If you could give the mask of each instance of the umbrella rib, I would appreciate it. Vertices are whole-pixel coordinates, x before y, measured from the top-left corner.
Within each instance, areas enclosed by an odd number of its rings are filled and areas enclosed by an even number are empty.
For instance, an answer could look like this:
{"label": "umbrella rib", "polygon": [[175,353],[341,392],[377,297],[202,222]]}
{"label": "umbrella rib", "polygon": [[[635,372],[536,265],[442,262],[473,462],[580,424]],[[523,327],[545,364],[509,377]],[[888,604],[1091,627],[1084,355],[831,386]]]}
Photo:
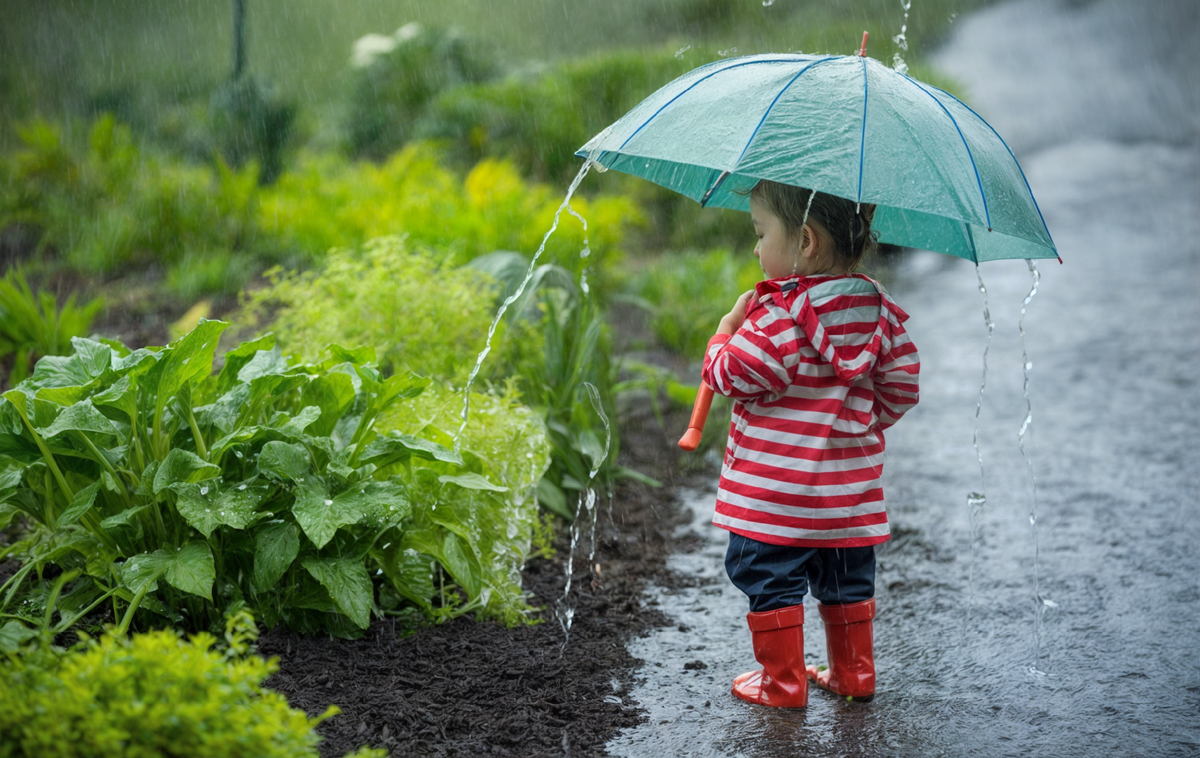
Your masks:
{"label": "umbrella rib", "polygon": [[914,85],[919,90],[934,100],[948,117],[958,133],[971,162],[984,207],[986,225],[989,232],[993,230],[990,218],[990,212],[978,169],[971,150],[957,122],[953,116],[941,101],[918,82],[907,75],[901,75],[908,81]]}
{"label": "umbrella rib", "polygon": [[834,60],[837,56],[830,56],[810,63],[802,69],[784,85],[774,98],[765,111],[754,131],[741,152],[737,160],[734,164],[735,168],[739,165],[775,106],[779,100],[795,81],[799,79],[802,75],[815,66],[828,61]]}
{"label": "umbrella rib", "polygon": [[692,89],[704,81],[718,74],[738,67],[762,63],[794,62],[795,58],[761,59],[739,62],[716,70],[698,79],[665,103],[617,147],[617,153],[621,150],[654,119],[677,100]]}
{"label": "umbrella rib", "polygon": [[980,262],[978,249],[973,236],[970,223],[964,221],[963,223],[966,231],[971,252],[973,256],[973,261],[977,266]]}
{"label": "umbrella rib", "polygon": [[861,203],[861,197],[863,180],[865,156],[865,134],[867,114],[867,106],[869,90],[869,86],[867,77],[866,58],[861,57],[863,77],[864,91],[864,97],[863,114],[860,145],[860,159],[858,185],[856,203]]}
{"label": "umbrella rib", "polygon": [[1052,248],[1057,256],[1057,250],[1054,245],[1052,237],[1039,206],[1029,186],[1028,181],[1020,165],[1011,149],[994,128],[975,111],[952,94],[934,86],[926,84],[925,86],[935,90],[947,96],[960,105],[986,125],[1006,149],[1017,168],[1041,221]]}

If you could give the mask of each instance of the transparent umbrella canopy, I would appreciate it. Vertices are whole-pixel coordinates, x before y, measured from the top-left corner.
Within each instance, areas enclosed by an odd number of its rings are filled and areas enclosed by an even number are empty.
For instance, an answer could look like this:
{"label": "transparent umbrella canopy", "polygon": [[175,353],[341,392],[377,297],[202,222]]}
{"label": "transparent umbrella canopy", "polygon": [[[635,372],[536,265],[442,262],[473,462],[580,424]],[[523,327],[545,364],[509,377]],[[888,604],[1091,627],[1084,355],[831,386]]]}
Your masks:
{"label": "transparent umbrella canopy", "polygon": [[869,57],[768,54],[723,60],[697,68],[656,91],[576,152],[603,167],[642,177],[710,206],[748,211],[748,190],[764,179],[812,189],[878,207],[872,225],[882,242],[947,253],[973,261],[1058,258],[1054,244],[1016,158],[994,129],[953,95],[900,73]]}

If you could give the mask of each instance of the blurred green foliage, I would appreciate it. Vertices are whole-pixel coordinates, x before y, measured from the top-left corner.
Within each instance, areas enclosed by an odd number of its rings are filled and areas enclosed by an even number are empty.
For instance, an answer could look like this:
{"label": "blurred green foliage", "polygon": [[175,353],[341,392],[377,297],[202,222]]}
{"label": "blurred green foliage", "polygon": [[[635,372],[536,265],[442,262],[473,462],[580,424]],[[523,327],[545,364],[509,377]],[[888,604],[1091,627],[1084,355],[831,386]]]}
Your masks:
{"label": "blurred green foliage", "polygon": [[344,127],[348,147],[353,155],[383,159],[411,139],[413,126],[421,116],[428,102],[445,88],[484,81],[497,74],[497,65],[481,39],[469,37],[456,27],[427,29],[415,22],[406,25],[390,36],[371,34],[357,40],[352,61],[350,89]]}
{"label": "blurred green foliage", "polygon": [[[217,650],[215,637],[203,632],[186,639],[174,630],[155,631],[126,638],[106,635],[63,654],[44,647],[31,649],[0,663],[0,758],[37,755],[52,758],[142,758],[183,754],[199,758],[316,758],[321,737],[314,731],[317,725],[341,711],[332,705],[312,719],[301,710],[291,708],[283,695],[266,689],[262,683],[278,669],[278,661],[245,653],[244,644],[254,638],[253,622],[240,632],[238,649]],[[386,751],[362,748],[352,758],[384,758]]]}
{"label": "blurred green foliage", "polygon": [[12,268],[0,281],[0,364],[5,364],[12,355],[12,365],[8,372],[7,383],[13,385],[25,380],[39,357],[50,355],[62,355],[72,352],[71,338],[88,334],[94,317],[104,306],[103,298],[96,298],[81,306],[75,306],[75,294],[68,296],[60,307],[54,294],[44,290],[35,293],[20,268]]}
{"label": "blurred green foliage", "polygon": [[284,154],[292,137],[296,111],[295,105],[281,97],[272,87],[253,77],[243,76],[238,79],[227,82],[215,89],[210,99],[209,120],[214,144],[229,165],[239,168],[255,162],[259,169],[258,181],[262,184],[271,184],[283,170]]}
{"label": "blurred green foliage", "polygon": [[627,292],[650,313],[650,326],[658,342],[677,353],[698,360],[724,314],[728,312],[741,294],[753,288],[764,277],[756,257],[748,250],[738,254],[723,248],[704,253],[688,252],[661,255],[645,263],[630,280]]}

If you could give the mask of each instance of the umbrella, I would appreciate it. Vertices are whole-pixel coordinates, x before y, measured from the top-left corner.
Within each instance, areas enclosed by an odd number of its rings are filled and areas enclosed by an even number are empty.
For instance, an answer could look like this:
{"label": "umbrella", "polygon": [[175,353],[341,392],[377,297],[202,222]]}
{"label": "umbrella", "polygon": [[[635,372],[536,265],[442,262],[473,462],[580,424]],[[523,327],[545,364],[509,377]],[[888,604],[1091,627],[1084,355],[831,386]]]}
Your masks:
{"label": "umbrella", "polygon": [[976,262],[1001,259],[1057,258],[1057,251],[1019,165],[1007,145],[981,117],[950,94],[898,72],[867,56],[766,55],[727,59],[699,67],[664,86],[588,142],[577,153],[601,166],[645,178],[713,207],[749,210],[746,192],[762,179],[803,187],[877,206],[872,226],[882,242],[952,254]]}
{"label": "umbrella", "polygon": [[[760,180],[772,180],[877,206],[872,225],[881,242],[948,253],[975,262],[1003,259],[1058,258],[1057,250],[1018,162],[995,130],[957,98],[865,56],[866,34],[857,56],[770,54],[732,58],[702,66],[665,85],[583,146],[577,153],[601,167],[639,176],[692,198],[704,205],[749,211],[748,191]],[[692,451],[697,446],[713,392],[702,384],[688,429],[679,446]]]}

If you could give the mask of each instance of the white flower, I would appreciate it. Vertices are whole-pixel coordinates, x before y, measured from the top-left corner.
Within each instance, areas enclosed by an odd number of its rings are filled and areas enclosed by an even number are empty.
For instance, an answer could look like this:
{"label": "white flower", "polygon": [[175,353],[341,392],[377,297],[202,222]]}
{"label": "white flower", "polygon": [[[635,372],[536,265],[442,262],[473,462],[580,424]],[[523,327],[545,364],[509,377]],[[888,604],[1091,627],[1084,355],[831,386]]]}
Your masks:
{"label": "white flower", "polygon": [[377,34],[368,34],[355,41],[351,61],[351,65],[358,68],[369,66],[377,56],[386,54],[392,51],[397,45],[397,40],[393,37]]}

